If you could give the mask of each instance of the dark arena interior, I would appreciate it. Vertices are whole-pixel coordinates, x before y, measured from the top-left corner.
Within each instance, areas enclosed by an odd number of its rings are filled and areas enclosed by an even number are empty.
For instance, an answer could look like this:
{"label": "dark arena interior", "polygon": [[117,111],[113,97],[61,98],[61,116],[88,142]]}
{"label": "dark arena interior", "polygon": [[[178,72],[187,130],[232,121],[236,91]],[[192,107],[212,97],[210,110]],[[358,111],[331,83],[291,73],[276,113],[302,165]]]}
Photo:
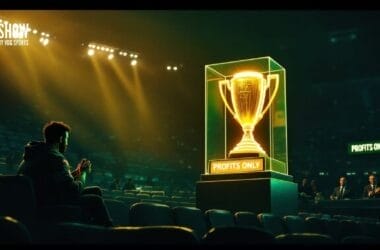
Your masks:
{"label": "dark arena interior", "polygon": [[[309,245],[322,244],[380,244],[380,191],[375,180],[380,171],[380,28],[380,11],[294,10],[83,10],[7,10],[0,13],[0,227],[0,244],[146,244],[163,245],[174,244],[200,246],[210,245],[283,244]],[[286,171],[279,174],[271,168],[246,173],[213,174],[207,171],[210,151],[207,134],[218,134],[207,113],[208,103],[214,101],[207,97],[206,65],[270,56],[285,69],[286,95],[285,137],[281,139],[286,149],[284,155]],[[69,125],[70,129],[49,142],[43,129],[51,120]],[[62,197],[63,187],[76,184],[78,198],[69,201]],[[221,109],[234,126],[238,125],[222,104]],[[227,161],[230,143],[222,158]],[[261,129],[253,132],[259,141]],[[221,142],[230,133],[220,133]],[[51,195],[51,201],[43,200],[44,195]],[[259,125],[268,128],[272,122]],[[100,221],[101,215],[111,220]],[[261,142],[264,147],[273,147]]]}

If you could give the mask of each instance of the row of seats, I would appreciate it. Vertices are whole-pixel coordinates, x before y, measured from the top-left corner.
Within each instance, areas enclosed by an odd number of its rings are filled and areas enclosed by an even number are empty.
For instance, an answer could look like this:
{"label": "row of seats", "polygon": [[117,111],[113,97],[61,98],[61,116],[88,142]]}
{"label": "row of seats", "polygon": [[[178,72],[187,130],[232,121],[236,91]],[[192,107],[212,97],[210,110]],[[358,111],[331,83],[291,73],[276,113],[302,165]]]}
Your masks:
{"label": "row of seats", "polygon": [[[138,194],[146,194],[150,196],[166,196],[170,195],[168,194],[160,187],[155,187],[155,190],[150,190],[144,189],[148,186],[144,186],[140,189],[129,190],[125,190],[123,191],[118,189],[114,190],[102,189],[103,194],[106,196],[114,196],[112,197],[119,196],[124,196],[122,195],[129,196],[134,196]],[[175,196],[176,197],[191,198],[191,197],[195,198],[196,193],[191,191],[178,190],[171,192],[171,197]],[[153,188],[152,186],[149,187]]]}
{"label": "row of seats", "polygon": [[[0,176],[0,216],[10,216],[14,218],[12,223],[18,220],[27,228],[33,243],[144,243],[153,242],[157,243],[184,242],[197,244],[229,243],[235,242],[256,244],[257,243],[286,242],[296,239],[306,240],[311,238],[316,241],[331,242],[343,242],[343,236],[358,234],[354,230],[345,235],[335,236],[327,233],[326,228],[318,226],[322,219],[313,217],[303,219],[299,216],[290,216],[282,218],[271,214],[264,213],[257,215],[253,213],[243,211],[232,214],[228,211],[217,209],[208,210],[204,213],[196,207],[176,207],[172,208],[163,204],[140,202],[125,208],[124,212],[128,210],[128,223],[121,223],[118,227],[108,228],[78,223],[76,207],[63,207],[57,206],[40,211],[36,211],[33,189],[30,180],[24,176]],[[379,224],[372,224],[372,235],[379,235]],[[374,241],[370,234],[361,232],[359,236],[368,238]],[[110,210],[111,215],[116,222],[115,216],[120,213]],[[10,220],[6,220],[4,232],[8,230]]]}
{"label": "row of seats", "polygon": [[195,203],[197,197],[193,196],[183,196],[177,195],[169,196],[165,195],[162,193],[152,193],[144,191],[138,192],[126,192],[118,191],[106,192],[102,191],[103,193],[103,197],[109,199],[127,200],[133,198],[131,199],[136,198],[142,200],[151,200],[154,202],[165,202],[163,203],[170,202],[182,202]]}
{"label": "row of seats", "polygon": [[[50,225],[45,232],[45,240],[37,243],[48,244],[97,244],[95,245],[103,244],[154,245],[189,245],[212,244],[210,245],[231,243],[236,244],[268,244],[275,243],[275,238],[269,233],[263,230],[252,228],[223,227],[219,228],[212,228],[201,240],[197,237],[192,229],[178,226],[143,226],[139,227],[133,226],[108,228],[99,226],[65,222],[54,225]],[[30,235],[29,231],[21,222],[9,217],[0,217],[0,244],[31,244],[35,243]]]}
{"label": "row of seats", "polygon": [[105,198],[104,201],[107,206],[110,210],[114,210],[122,212],[120,213],[124,213],[128,214],[128,211],[131,205],[140,202],[157,203],[166,205],[173,208],[177,206],[182,206],[195,207],[195,202],[187,202],[167,201],[163,201],[155,199],[141,199],[137,197],[134,198],[130,197],[117,197],[114,199],[109,199]]}
{"label": "row of seats", "polygon": [[[337,242],[341,242],[345,238],[349,236],[357,236],[376,237],[380,232],[380,223],[358,222],[344,219],[340,220],[332,218],[322,218],[309,216],[305,218],[298,215],[289,215],[282,217],[267,213],[256,214],[248,211],[240,211],[233,214],[230,211],[218,209],[211,209],[204,212],[195,207],[176,207],[172,208],[163,204],[141,202],[133,204],[130,208],[117,211],[112,208],[109,209],[111,217],[115,219],[114,223],[121,226],[146,226],[169,225],[174,225],[186,227],[193,229],[196,235],[201,238],[213,228],[230,227],[252,227],[262,229],[276,236],[284,234],[296,234],[309,233],[327,235]],[[119,220],[120,216],[124,216],[123,221]]]}
{"label": "row of seats", "polygon": [[[264,229],[252,226],[219,226],[213,227],[200,239],[193,229],[186,227],[172,225],[150,226],[129,226],[109,228],[70,222],[46,226],[44,233],[44,241],[37,243],[52,244],[139,244],[166,244],[197,245],[201,244],[208,245],[235,244],[233,245],[262,244],[300,244],[304,245],[327,244],[334,244],[339,243],[335,239],[328,235],[315,233],[293,233],[281,234],[276,236]],[[21,223],[14,219],[9,217],[0,217],[0,244],[17,244],[34,243],[28,229]],[[342,238],[342,243],[378,244],[379,242],[373,237],[357,235]],[[214,220],[219,216],[211,216]]]}
{"label": "row of seats", "polygon": [[337,214],[329,215],[331,214],[321,213],[304,212],[300,212],[297,214],[303,218],[310,217],[314,217],[324,219],[329,219],[346,220],[350,220],[358,222],[362,222],[375,223],[380,222],[379,219],[379,218],[368,217],[352,216]]}

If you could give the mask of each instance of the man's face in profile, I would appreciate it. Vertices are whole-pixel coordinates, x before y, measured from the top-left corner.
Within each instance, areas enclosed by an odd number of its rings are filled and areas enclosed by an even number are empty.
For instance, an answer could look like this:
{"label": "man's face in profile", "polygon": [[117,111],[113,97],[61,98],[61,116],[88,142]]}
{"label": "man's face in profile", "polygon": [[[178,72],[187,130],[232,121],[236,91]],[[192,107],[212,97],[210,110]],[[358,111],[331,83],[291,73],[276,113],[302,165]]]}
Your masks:
{"label": "man's face in profile", "polygon": [[59,152],[64,153],[66,150],[68,146],[69,133],[66,131],[59,145]]}

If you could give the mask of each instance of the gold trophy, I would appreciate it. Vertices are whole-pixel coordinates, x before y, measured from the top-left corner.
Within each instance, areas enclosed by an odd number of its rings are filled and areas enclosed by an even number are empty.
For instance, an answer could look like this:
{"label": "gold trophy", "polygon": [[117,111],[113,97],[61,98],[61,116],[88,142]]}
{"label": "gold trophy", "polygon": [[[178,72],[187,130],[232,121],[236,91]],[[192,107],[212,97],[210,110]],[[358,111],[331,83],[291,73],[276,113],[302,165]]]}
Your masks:
{"label": "gold trophy", "polygon": [[[219,81],[219,91],[224,103],[233,116],[239,123],[243,130],[243,136],[241,140],[229,153],[229,157],[252,156],[267,156],[266,153],[258,142],[254,139],[253,132],[256,125],[262,119],[264,114],[267,112],[277,93],[279,84],[279,74],[271,74],[267,75],[267,79],[264,79],[263,74],[253,71],[245,71],[234,74],[231,80],[223,80]],[[275,80],[275,87],[267,105],[263,108],[267,90],[268,90],[272,80]],[[224,84],[231,93],[232,107],[229,104],[224,93]]]}

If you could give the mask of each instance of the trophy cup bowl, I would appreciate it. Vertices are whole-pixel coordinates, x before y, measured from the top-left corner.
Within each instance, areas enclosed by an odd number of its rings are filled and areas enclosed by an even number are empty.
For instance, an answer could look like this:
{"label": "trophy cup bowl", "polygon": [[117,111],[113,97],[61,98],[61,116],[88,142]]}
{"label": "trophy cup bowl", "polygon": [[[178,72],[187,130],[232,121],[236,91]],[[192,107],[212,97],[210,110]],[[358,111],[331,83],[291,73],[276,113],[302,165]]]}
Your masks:
{"label": "trophy cup bowl", "polygon": [[[243,156],[267,156],[266,152],[254,138],[253,133],[255,127],[269,108],[277,93],[279,82],[279,74],[268,74],[266,80],[261,73],[253,71],[244,71],[234,74],[230,80],[223,80],[219,81],[219,91],[224,103],[228,109],[242,128],[243,134],[241,141],[229,152],[229,157],[234,158]],[[275,80],[275,87],[266,107],[264,108],[266,93],[270,86],[271,80]],[[231,94],[232,108],[229,104],[225,95],[225,85]]]}

